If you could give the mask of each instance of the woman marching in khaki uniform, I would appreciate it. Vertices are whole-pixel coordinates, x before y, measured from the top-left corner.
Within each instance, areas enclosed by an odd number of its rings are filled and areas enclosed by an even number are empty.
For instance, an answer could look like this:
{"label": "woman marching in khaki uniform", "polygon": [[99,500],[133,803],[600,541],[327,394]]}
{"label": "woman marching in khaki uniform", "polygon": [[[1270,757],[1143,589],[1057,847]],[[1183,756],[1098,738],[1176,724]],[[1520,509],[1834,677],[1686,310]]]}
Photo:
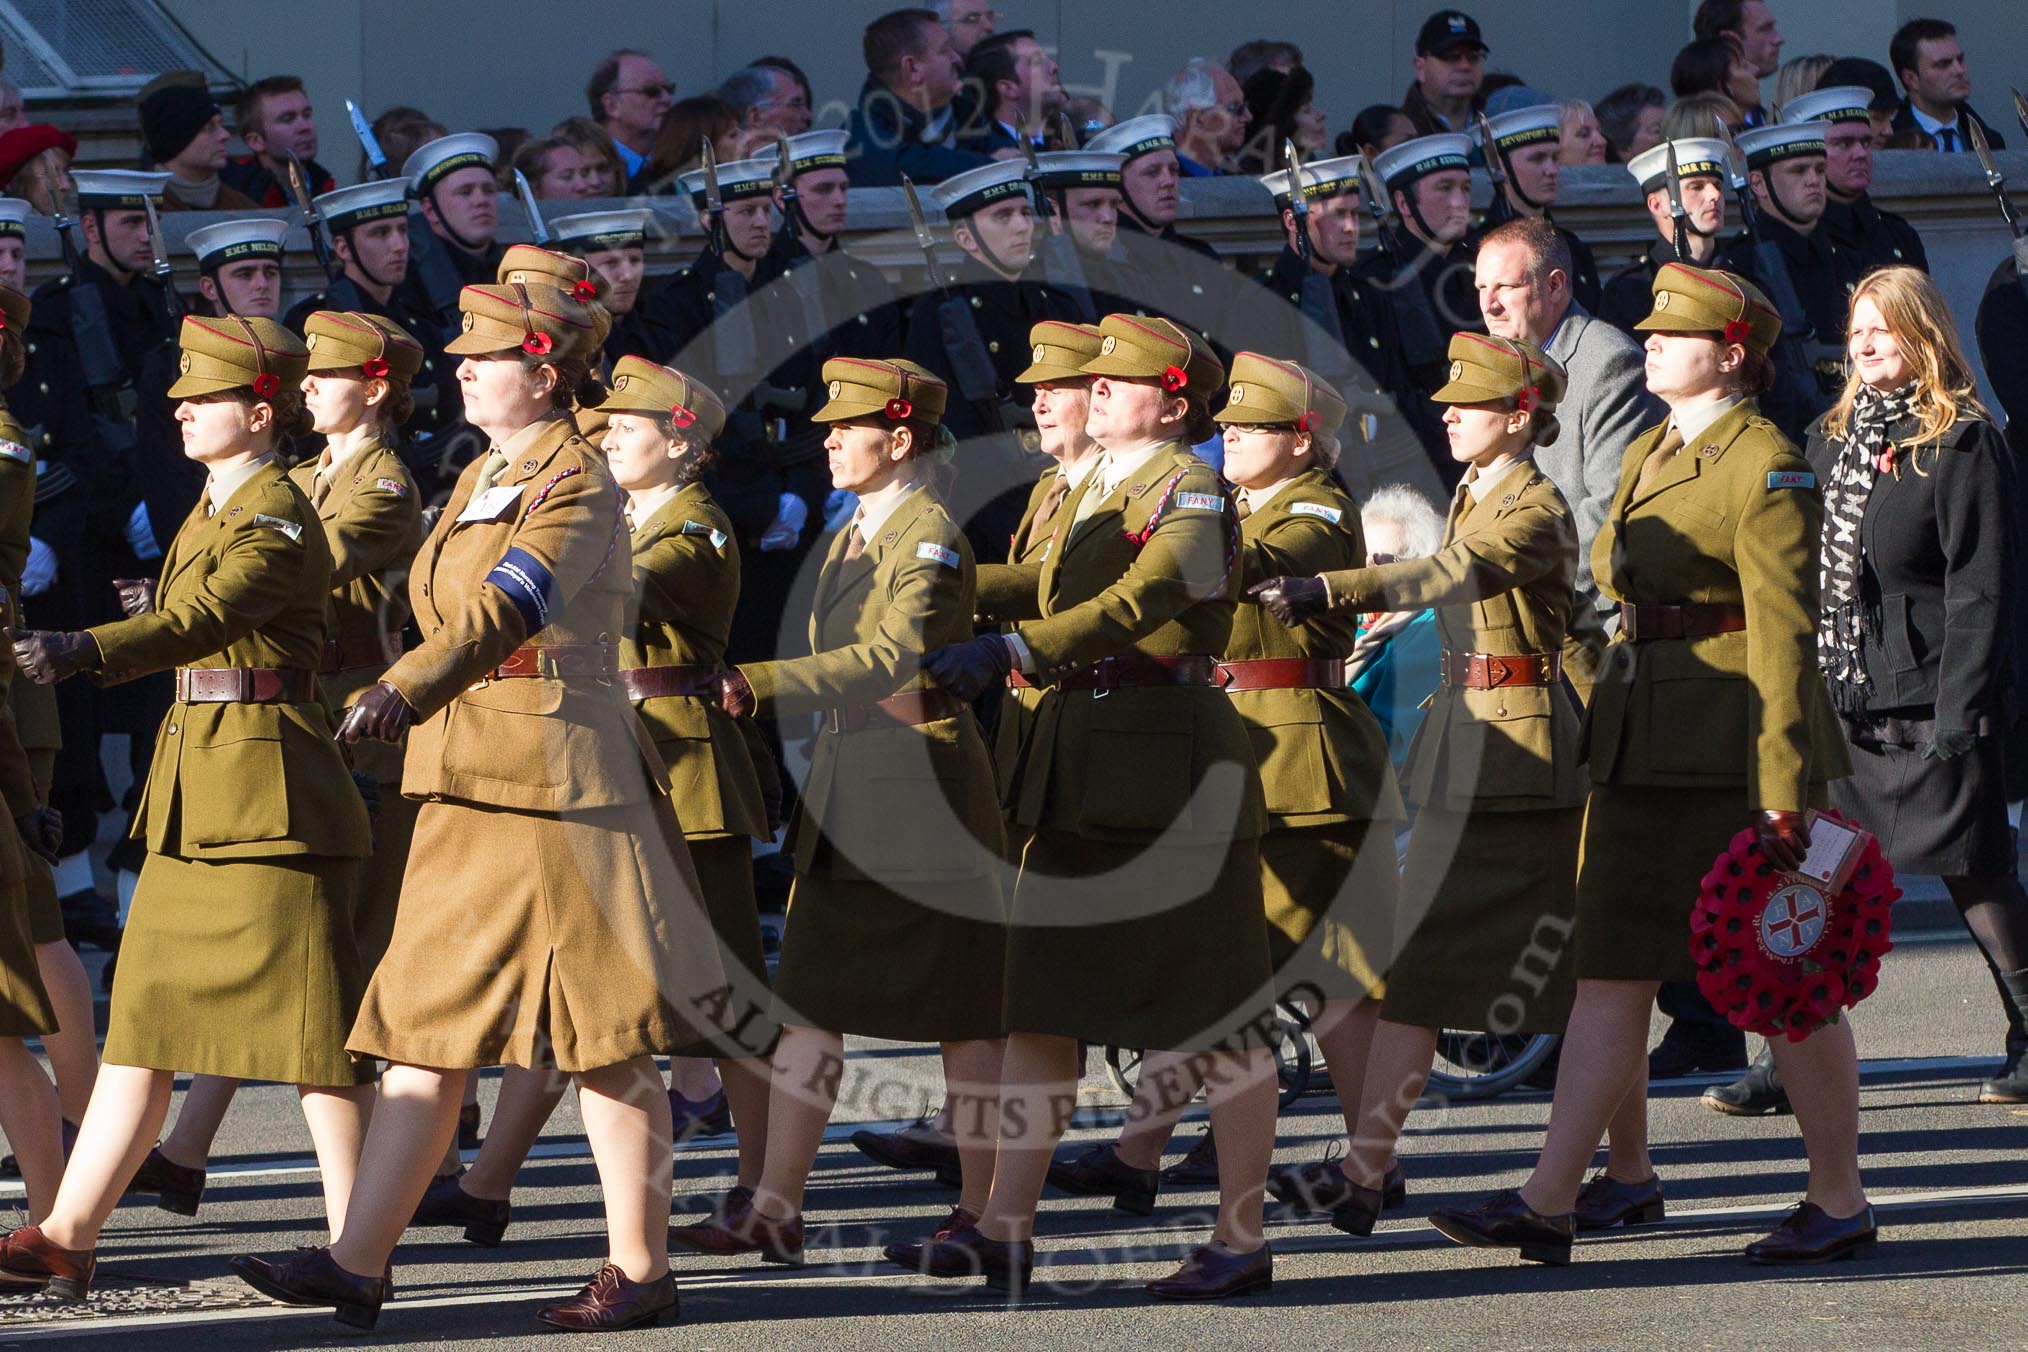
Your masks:
{"label": "woman marching in khaki uniform", "polygon": [[[318,311],[304,324],[310,363],[301,388],[314,431],[327,438],[322,456],[291,469],[290,477],[309,499],[330,545],[334,565],[319,679],[320,692],[336,718],[378,678],[400,646],[400,629],[409,611],[401,583],[420,541],[420,506],[410,477],[392,446],[409,409],[408,385],[423,361],[422,347],[393,321],[368,314]],[[363,979],[371,976],[391,930],[416,809],[400,795],[401,750],[372,742],[351,748],[352,771],[375,780],[378,790],[372,814],[373,850],[364,868],[353,921]],[[127,1191],[157,1193],[164,1210],[194,1215],[205,1187],[205,1162],[238,1086],[235,1080],[198,1074],[187,1089],[172,1131],[144,1162]]]}
{"label": "woman marching in khaki uniform", "polygon": [[305,349],[292,333],[265,319],[185,319],[181,376],[172,388],[187,455],[210,471],[204,496],[168,549],[149,612],[80,633],[19,633],[13,647],[25,673],[44,684],[86,671],[109,683],[175,667],[177,696],[162,725],[135,829],[149,850],[132,910],[101,1071],[54,1209],[40,1228],[13,1232],[0,1247],[0,1269],[9,1281],[48,1281],[53,1293],[78,1299],[91,1280],[97,1234],[163,1124],[176,1071],[297,1084],[320,1163],[331,1230],[342,1228],[372,1094],[369,1068],[347,1057],[344,1044],[362,985],[351,926],[353,901],[370,838],[365,808],[331,740],[331,719],[315,688],[333,562],[310,505],[273,460],[278,437],[300,432]]}
{"label": "woman marching in khaki uniform", "polygon": [[1398,1203],[1404,1187],[1394,1153],[1402,1125],[1428,1079],[1441,1028],[1490,1029],[1499,1033],[1559,1031],[1571,1006],[1572,964],[1564,954],[1575,908],[1577,847],[1585,792],[1577,754],[1580,712],[1561,684],[1567,652],[1577,654],[1576,684],[1587,687],[1597,650],[1567,643],[1575,608],[1576,531],[1566,503],[1531,457],[1559,433],[1554,411],[1567,383],[1560,365],[1526,342],[1461,332],[1450,340],[1450,381],[1431,397],[1443,405],[1453,456],[1468,468],[1451,507],[1443,548],[1431,557],[1263,583],[1252,593],[1280,618],[1294,624],[1332,613],[1434,607],[1444,646],[1441,687],[1408,755],[1406,795],[1419,806],[1406,861],[1396,931],[1402,942],[1390,971],[1345,1158],[1309,1166],[1284,1186],[1287,1199],[1355,1235],[1369,1234],[1383,1206]]}
{"label": "woman marching in khaki uniform", "polygon": [[573,1076],[607,1211],[608,1258],[577,1297],[541,1311],[544,1322],[567,1329],[630,1327],[676,1312],[665,1253],[671,1158],[668,1107],[652,1057],[697,1036],[683,1011],[724,981],[669,812],[659,759],[617,681],[618,644],[630,591],[619,493],[596,451],[578,437],[568,412],[592,351],[595,318],[584,304],[549,286],[466,286],[463,333],[452,341],[467,418],[494,447],[466,468],[410,572],[409,594],[423,638],[355,701],[340,730],[345,739],[409,740],[403,791],[422,799],[394,931],[347,1043],[355,1056],[389,1061],[345,1227],[334,1244],[279,1260],[236,1258],[233,1269],[258,1289],[287,1303],[337,1306],[339,1320],[370,1327],[390,1289],[389,1257],[456,1128],[461,1086],[473,1066],[554,1064]]}
{"label": "woman marching in khaki uniform", "polygon": [[1189,449],[1211,424],[1205,402],[1224,382],[1224,371],[1202,342],[1169,321],[1113,315],[1101,322],[1101,352],[1083,367],[1094,378],[1088,427],[1106,457],[1065,501],[1042,563],[981,569],[982,614],[1017,622],[1011,634],[983,636],[930,654],[929,671],[958,696],[975,697],[1017,669],[1048,688],[1013,783],[1014,821],[1029,832],[1013,900],[1007,973],[1008,1042],[1002,1084],[1002,1129],[991,1198],[980,1220],[901,1260],[934,1277],[977,1277],[1018,1292],[1032,1277],[1035,1208],[1076,1095],[1079,1040],[1203,1054],[1220,1150],[1221,1206],[1211,1240],[1150,1292],[1160,1297],[1211,1298],[1267,1288],[1273,1259],[1259,1225],[1274,1119],[1272,982],[1257,841],[1266,824],[1255,754],[1244,723],[1215,682],[1215,658],[1229,643],[1238,588],[1239,525],[1216,472]]}
{"label": "woman marching in khaki uniform", "polygon": [[971,634],[975,577],[970,550],[931,482],[950,445],[941,425],[947,392],[942,382],[914,362],[839,358],[824,362],[829,401],[813,416],[832,425],[826,444],[834,485],[858,495],[859,511],[833,542],[818,578],[809,657],[742,665],[720,679],[723,707],[736,715],[827,709],[786,847],[798,865],[778,972],[773,1017],[781,1024],[764,1175],[752,1198],[722,1217],[671,1231],[673,1242],[706,1254],[757,1252],[770,1262],[802,1261],[804,1189],[837,1095],[845,1032],[893,1040],[940,1042],[963,1177],[954,1224],[983,1210],[992,1169],[1005,933],[998,873],[1004,842],[988,752],[969,708],[920,674],[923,653]]}
{"label": "woman marching in khaki uniform", "polygon": [[[1620,602],[1622,623],[1592,700],[1587,735],[1591,783],[1578,888],[1577,995],[1564,1045],[1544,1151],[1527,1183],[1475,1207],[1436,1212],[1432,1224],[1463,1245],[1518,1248],[1524,1260],[1567,1263],[1574,1232],[1662,1216],[1662,1188],[1647,1153],[1645,1053],[1652,1007],[1660,981],[1695,976],[1688,945],[1690,916],[1714,857],[1748,824],[1774,868],[1794,869],[1808,846],[1805,810],[1825,802],[1827,781],[1847,775],[1850,765],[1817,662],[1821,502],[1812,470],[1753,401],[1773,376],[1766,355],[1781,333],[1779,315],[1755,287],[1735,275],[1668,263],[1655,274],[1653,312],[1645,321],[1647,386],[1671,407],[1670,421],[1633,441],[1592,560],[1602,591]],[[1753,1262],[1815,1262],[1870,1250],[1875,1230],[1857,1167],[1858,1076],[1850,1021],[1838,1020],[1801,1041],[1771,1043],[1803,1133],[1810,1164],[1807,1198],[1774,1233],[1746,1248]],[[1584,1171],[1609,1130],[1607,1168],[1582,1188]]]}

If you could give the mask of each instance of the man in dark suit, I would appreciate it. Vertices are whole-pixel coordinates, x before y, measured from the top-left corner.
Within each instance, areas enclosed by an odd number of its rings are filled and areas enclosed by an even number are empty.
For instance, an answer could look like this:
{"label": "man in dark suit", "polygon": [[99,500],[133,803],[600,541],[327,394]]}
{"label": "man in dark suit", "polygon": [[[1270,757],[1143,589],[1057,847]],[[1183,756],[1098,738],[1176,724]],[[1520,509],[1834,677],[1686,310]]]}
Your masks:
{"label": "man in dark suit", "polygon": [[988,163],[991,157],[957,145],[958,120],[953,103],[961,88],[961,59],[950,32],[930,9],[899,9],[875,19],[864,31],[862,47],[868,72],[857,106],[847,120],[848,152],[847,171],[853,186],[895,186],[904,175],[923,186]]}
{"label": "man in dark suit", "polygon": [[1028,30],[1010,30],[977,42],[965,60],[964,80],[982,92],[983,107],[956,131],[959,147],[990,156],[1019,149],[1020,138],[1017,119],[1024,120],[1030,142],[1040,149],[1045,128],[1066,102],[1058,64]]}
{"label": "man in dark suit", "polygon": [[1890,43],[1890,64],[1907,94],[1892,120],[1895,131],[1920,130],[1929,135],[1943,153],[1970,153],[1973,149],[1964,130],[1964,119],[1977,123],[1991,148],[2002,149],[2004,140],[1968,104],[1970,80],[1963,50],[1953,25],[1938,19],[1918,19],[1901,26]]}
{"label": "man in dark suit", "polygon": [[586,94],[590,112],[610,136],[627,174],[626,192],[631,195],[646,192],[649,165],[656,136],[673,100],[676,86],[654,59],[641,51],[620,48],[602,60],[587,83]]}

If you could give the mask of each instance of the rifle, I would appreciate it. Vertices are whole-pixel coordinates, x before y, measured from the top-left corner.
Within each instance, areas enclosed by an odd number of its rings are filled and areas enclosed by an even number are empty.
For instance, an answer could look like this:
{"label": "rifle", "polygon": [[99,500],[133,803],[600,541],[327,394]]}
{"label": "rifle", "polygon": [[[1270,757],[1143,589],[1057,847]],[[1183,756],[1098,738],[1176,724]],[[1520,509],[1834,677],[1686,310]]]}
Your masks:
{"label": "rifle", "polygon": [[540,246],[550,244],[551,236],[544,222],[531,187],[523,171],[516,169],[513,174],[520,202],[528,219],[533,241]]}
{"label": "rifle", "polygon": [[46,155],[37,159],[36,168],[52,206],[52,217],[60,238],[67,267],[75,283],[68,291],[68,324],[87,388],[87,403],[102,444],[122,457],[134,449],[137,438],[133,420],[136,401],[131,374],[123,369],[99,287],[81,271],[86,255],[78,240],[78,208],[74,186],[53,172]]}
{"label": "rifle", "polygon": [[903,173],[902,184],[913,230],[924,258],[929,281],[938,294],[938,320],[941,339],[960,393],[994,432],[1008,431],[1001,405],[998,376],[979,331],[972,310],[963,297],[954,294],[937,263],[935,241],[930,232],[913,181]]}
{"label": "rifle", "polygon": [[162,286],[165,310],[173,327],[179,325],[184,314],[182,299],[176,288],[173,266],[168,261],[163,246],[159,218],[152,197],[144,193],[142,199],[149,227],[152,262],[150,273]]}
{"label": "rifle", "polygon": [[1673,245],[1679,261],[1689,262],[1692,256],[1688,214],[1683,202],[1678,158],[1672,141],[1666,143],[1665,171],[1673,232]]}
{"label": "rifle", "polygon": [[290,188],[300,210],[315,256],[326,275],[328,281],[335,283],[343,274],[343,268],[334,257],[323,233],[322,222],[312,203],[300,162],[293,151],[285,151]]}
{"label": "rifle", "polygon": [[718,276],[713,288],[713,339],[721,376],[757,374],[758,352],[748,301],[747,278],[723,260],[730,246],[723,224],[724,209],[713,147],[708,136],[701,138],[707,209],[707,230]]}
{"label": "rifle", "polygon": [[1283,143],[1290,179],[1290,210],[1293,216],[1296,251],[1303,267],[1299,290],[1301,312],[1330,338],[1334,348],[1319,353],[1313,330],[1305,325],[1303,342],[1310,368],[1337,384],[1344,364],[1340,358],[1345,348],[1343,328],[1330,278],[1316,271],[1314,247],[1308,228],[1310,212],[1304,185],[1300,153],[1291,138]]}
{"label": "rifle", "polygon": [[1799,398],[1803,399],[1813,417],[1825,407],[1813,365],[1803,345],[1805,335],[1814,333],[1778,243],[1764,235],[1750,186],[1744,159],[1722,119],[1714,117],[1720,140],[1727,146],[1731,186],[1752,248],[1759,278],[1781,317],[1782,331],[1771,356],[1778,370],[1789,377]]}
{"label": "rifle", "polygon": [[370,124],[354,101],[348,98],[345,105],[352,129],[362,148],[368,167],[368,178],[375,180],[385,179],[391,175],[387,158],[372,130]]}
{"label": "rifle", "polygon": [[2024,290],[2028,292],[2028,227],[2021,221],[2007,193],[2004,179],[1993,157],[1990,146],[1979,123],[1968,116],[1964,121],[1966,130],[1990,186],[1996,197],[2002,217],[2013,235],[2013,248],[2017,278]]}
{"label": "rifle", "polygon": [[[1028,134],[1025,116],[1017,106],[1015,113],[1015,124],[1025,162],[1024,175],[1042,244],[1034,253],[1042,259],[1045,276],[1056,282],[1076,308],[1078,321],[1095,324],[1099,317],[1088,286],[1067,218],[1060,217],[1039,182],[1041,170],[1033,143]],[[1061,232],[1052,231],[1050,225],[1053,220],[1060,222]]]}
{"label": "rifle", "polygon": [[1362,149],[1359,154],[1361,185],[1367,208],[1375,223],[1377,235],[1376,244],[1381,254],[1391,260],[1395,256],[1390,223],[1392,214],[1383,182],[1376,173],[1370,155]]}

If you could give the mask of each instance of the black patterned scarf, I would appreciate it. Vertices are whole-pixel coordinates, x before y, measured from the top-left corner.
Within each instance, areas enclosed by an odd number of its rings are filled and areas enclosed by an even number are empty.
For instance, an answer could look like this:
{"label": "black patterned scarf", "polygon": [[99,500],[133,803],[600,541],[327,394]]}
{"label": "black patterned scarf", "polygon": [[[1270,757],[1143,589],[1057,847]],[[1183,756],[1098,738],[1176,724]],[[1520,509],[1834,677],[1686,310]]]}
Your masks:
{"label": "black patterned scarf", "polygon": [[1860,386],[1824,495],[1825,515],[1820,558],[1821,605],[1817,635],[1820,664],[1838,709],[1854,712],[1866,708],[1868,679],[1859,655],[1870,623],[1861,594],[1861,529],[1876,475],[1885,467],[1883,460],[1891,428],[1909,414],[1914,382],[1884,395],[1870,386]]}

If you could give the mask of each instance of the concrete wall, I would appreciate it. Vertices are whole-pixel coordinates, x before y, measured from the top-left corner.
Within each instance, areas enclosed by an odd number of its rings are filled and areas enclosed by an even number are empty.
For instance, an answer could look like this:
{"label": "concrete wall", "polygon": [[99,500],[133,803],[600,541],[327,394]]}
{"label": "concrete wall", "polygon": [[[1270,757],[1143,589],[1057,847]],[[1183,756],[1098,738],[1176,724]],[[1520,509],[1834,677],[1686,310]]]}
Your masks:
{"label": "concrete wall", "polygon": [[[419,105],[453,128],[518,125],[541,129],[582,109],[582,84],[601,55],[618,44],[654,51],[685,94],[702,92],[753,55],[776,51],[810,71],[819,103],[832,102],[834,122],[863,79],[859,31],[893,0],[603,0],[582,8],[541,0],[184,0],[164,2],[220,62],[248,78],[283,70],[303,75],[321,111],[326,161],[340,175],[356,161],[342,122],[342,99],[353,96],[370,115],[395,102]],[[1222,58],[1236,43],[1254,36],[1286,37],[1302,45],[1334,132],[1368,103],[1397,100],[1405,88],[1414,35],[1433,0],[1254,0],[1244,5],[1197,0],[1115,4],[1078,0],[1000,0],[1004,27],[1029,26],[1057,50],[1067,85],[1104,97],[1121,113],[1143,110],[1175,67],[1194,54]],[[1624,82],[1641,79],[1666,87],[1669,60],[1688,35],[1695,0],[1559,0],[1555,5],[1524,7],[1477,2],[1464,6],[1482,22],[1495,70],[1511,70],[1550,92],[1593,98]],[[1896,25],[1923,12],[1945,12],[1957,23],[1972,61],[1975,103],[2008,127],[2006,83],[2028,83],[2028,26],[2020,0],[1950,0],[1933,8],[1911,0],[1773,0],[1792,57],[1818,51],[1884,59]]]}

